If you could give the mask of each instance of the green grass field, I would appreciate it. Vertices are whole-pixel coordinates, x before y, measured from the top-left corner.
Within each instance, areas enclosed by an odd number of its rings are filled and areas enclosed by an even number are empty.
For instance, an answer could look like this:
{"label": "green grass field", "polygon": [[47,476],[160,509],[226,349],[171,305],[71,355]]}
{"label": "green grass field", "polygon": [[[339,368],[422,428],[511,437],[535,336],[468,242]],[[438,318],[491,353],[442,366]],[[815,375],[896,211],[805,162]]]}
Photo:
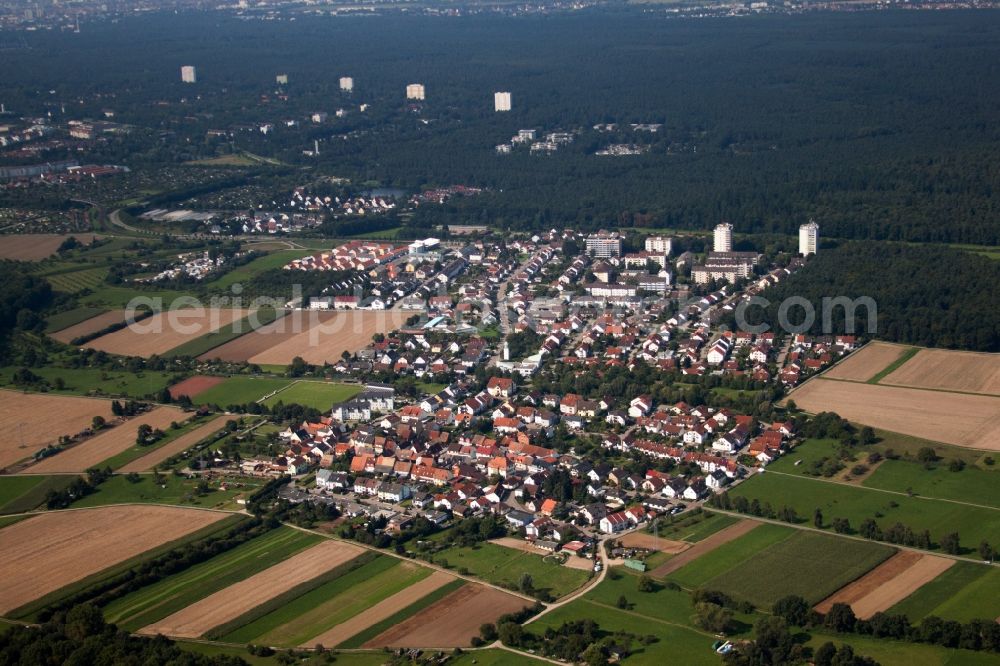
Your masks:
{"label": "green grass field", "polygon": [[172,504],[210,508],[222,508],[236,496],[249,490],[246,488],[230,487],[224,491],[214,488],[206,495],[197,495],[196,488],[199,482],[170,474],[163,474],[163,485],[154,485],[152,474],[141,475],[135,484],[122,475],[116,475],[101,484],[95,492],[82,498],[73,504],[73,508],[130,503],[149,503]]}
{"label": "green grass field", "polygon": [[389,557],[379,557],[361,567],[323,584],[266,615],[225,635],[224,641],[237,643],[250,642],[291,647],[304,644],[334,626],[363,612],[372,606],[431,574],[431,569]]}
{"label": "green grass field", "polygon": [[738,521],[738,519],[724,514],[702,512],[697,514],[679,516],[671,523],[659,523],[657,527],[658,536],[665,539],[680,540],[694,543],[702,540]]}
{"label": "green grass field", "polygon": [[790,538],[797,530],[770,524],[762,524],[741,537],[720,546],[714,550],[705,554],[669,575],[668,578],[687,588],[696,588],[704,586],[708,581],[721,575],[733,568],[753,559],[762,550]]}
{"label": "green grass field", "polygon": [[865,542],[812,532],[797,531],[793,536],[758,552],[750,559],[706,582],[705,587],[723,591],[737,598],[749,601],[759,607],[769,608],[774,602],[784,596],[793,594],[801,596],[811,603],[817,603],[845,585],[866,573],[896,552],[893,548],[872,542]]}
{"label": "green grass field", "polygon": [[[156,310],[166,310],[175,299],[190,296],[190,293],[167,289],[138,289],[133,287],[110,286],[102,283],[90,295],[78,297],[79,301],[88,306],[104,306],[108,308],[122,308],[135,298],[140,297],[144,299],[153,299]],[[148,305],[148,300],[142,301]]]}
{"label": "green grass field", "polygon": [[[138,398],[154,395],[167,386],[172,377],[170,373],[144,370],[136,375],[125,371],[106,371],[94,368],[63,368],[55,366],[32,368],[33,373],[53,383],[59,377],[65,382],[65,388],[59,391],[51,390],[52,393],[83,395],[100,395],[112,397],[124,396]],[[11,386],[13,374],[18,368],[11,366],[0,368],[0,386]]]}
{"label": "green grass field", "polygon": [[95,267],[47,276],[46,279],[55,291],[72,294],[85,289],[95,289],[104,284],[104,280],[109,270],[105,267]]}
{"label": "green grass field", "polygon": [[234,284],[247,282],[257,275],[265,271],[282,267],[294,259],[301,258],[310,254],[309,250],[282,250],[271,252],[244,265],[236,267],[208,284],[211,288],[227,290]]}
{"label": "green grass field", "polygon": [[1000,655],[984,652],[946,648],[925,644],[913,643],[861,636],[854,634],[847,635],[825,634],[811,631],[807,645],[816,648],[828,641],[837,645],[848,644],[854,648],[855,654],[871,657],[883,666],[1000,666]]}
{"label": "green grass field", "polygon": [[[929,612],[928,615],[936,615],[943,618],[964,622],[974,619],[997,619],[1000,615],[1000,569],[990,568],[987,573],[959,589],[952,590],[952,594]],[[984,565],[979,564],[980,568],[987,569]]]}
{"label": "green grass field", "polygon": [[442,565],[445,560],[451,568],[465,567],[471,574],[494,584],[516,589],[524,573],[530,574],[537,590],[547,589],[554,598],[562,597],[582,586],[589,578],[590,572],[571,568],[552,562],[545,561],[542,556],[490,543],[481,543],[478,548],[462,547],[454,547],[435,554],[434,563]]}
{"label": "green grass field", "polygon": [[[940,464],[929,470],[919,463],[900,460],[886,460],[861,484],[866,487],[903,492],[911,491],[920,496],[954,500],[995,507],[1000,509],[1000,469],[985,469],[969,466],[958,472],[951,472],[946,465]],[[995,519],[1000,520],[1000,514]]]}
{"label": "green grass field", "polygon": [[[995,570],[981,564],[966,562],[958,562],[933,580],[916,589],[913,593],[887,611],[891,614],[904,614],[915,624],[928,615],[939,615],[943,606],[947,605],[952,598],[963,593],[967,588],[978,589],[985,578]],[[993,615],[1000,615],[1000,610],[996,610]]]}
{"label": "green grass field", "polygon": [[46,320],[45,333],[54,333],[80,323],[105,312],[105,308],[100,308],[81,306],[66,311],[51,315]]}
{"label": "green grass field", "polygon": [[45,497],[50,490],[61,490],[69,486],[75,477],[71,475],[45,476],[28,475],[24,476],[0,476],[0,513],[8,514],[26,512],[36,509],[45,502]]}
{"label": "green grass field", "polygon": [[245,404],[255,402],[270,393],[284,388],[290,384],[292,380],[275,378],[247,377],[232,377],[221,383],[210,388],[193,399],[196,404],[216,404],[222,407],[235,404]]}
{"label": "green grass field", "polygon": [[7,613],[7,617],[22,620],[33,621],[37,619],[37,613],[45,607],[73,597],[83,591],[107,581],[127,571],[142,562],[153,559],[175,548],[207,538],[212,538],[224,534],[242,522],[249,519],[247,516],[234,514],[173,541],[168,542],[62,588]]}
{"label": "green grass field", "polygon": [[253,330],[252,325],[265,325],[276,320],[279,315],[283,316],[284,312],[278,312],[272,309],[268,309],[257,313],[253,320],[248,316],[233,322],[228,325],[184,343],[170,350],[164,354],[165,358],[184,356],[196,357],[206,353]]}
{"label": "green grass field", "polygon": [[280,527],[224,553],[114,601],[103,609],[106,619],[129,631],[133,631],[164,618],[221,589],[244,579],[282,561],[319,541],[320,537],[286,527]]}
{"label": "green grass field", "polygon": [[358,394],[361,390],[361,386],[354,384],[342,384],[307,381],[297,381],[286,389],[282,390],[263,403],[268,406],[273,406],[280,402],[287,404],[297,404],[318,409],[322,411],[329,411],[333,405],[347,400]]}
{"label": "green grass field", "polygon": [[890,493],[864,487],[819,480],[807,477],[768,472],[753,477],[732,490],[730,494],[769,503],[777,509],[786,505],[794,508],[801,518],[811,517],[816,507],[822,510],[826,525],[835,517],[848,519],[855,530],[865,518],[873,518],[883,527],[900,522],[916,531],[928,529],[935,544],[945,534],[958,531],[965,554],[971,555],[979,542],[985,539],[991,543],[1000,543],[1000,511],[990,508],[982,508],[949,502]]}

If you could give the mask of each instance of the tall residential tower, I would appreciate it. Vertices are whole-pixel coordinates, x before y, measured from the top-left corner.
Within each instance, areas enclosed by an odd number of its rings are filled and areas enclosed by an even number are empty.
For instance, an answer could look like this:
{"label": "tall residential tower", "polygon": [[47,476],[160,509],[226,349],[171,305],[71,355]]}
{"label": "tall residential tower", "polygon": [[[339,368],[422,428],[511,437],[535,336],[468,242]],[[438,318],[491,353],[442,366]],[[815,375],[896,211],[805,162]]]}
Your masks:
{"label": "tall residential tower", "polygon": [[733,228],[732,224],[726,223],[721,223],[716,226],[714,230],[714,235],[713,250],[716,252],[732,252],[732,234]]}
{"label": "tall residential tower", "polygon": [[495,112],[507,112],[511,110],[511,92],[495,92],[494,99]]}
{"label": "tall residential tower", "polygon": [[799,229],[799,253],[805,256],[809,254],[816,254],[818,249],[819,226],[816,222],[811,220],[808,224],[801,225]]}
{"label": "tall residential tower", "polygon": [[196,74],[196,68],[190,65],[186,65],[181,67],[181,78],[182,82],[187,83],[195,83],[197,79]]}

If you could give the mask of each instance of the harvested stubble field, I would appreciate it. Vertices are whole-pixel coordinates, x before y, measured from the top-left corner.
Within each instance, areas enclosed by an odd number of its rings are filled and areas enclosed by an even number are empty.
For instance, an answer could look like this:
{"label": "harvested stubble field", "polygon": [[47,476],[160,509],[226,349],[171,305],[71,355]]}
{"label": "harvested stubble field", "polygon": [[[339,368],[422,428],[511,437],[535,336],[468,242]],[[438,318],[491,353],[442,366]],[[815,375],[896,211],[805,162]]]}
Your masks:
{"label": "harvested stubble field", "polygon": [[182,344],[225,326],[247,315],[245,311],[236,309],[191,308],[158,313],[139,321],[128,327],[100,337],[86,344],[86,347],[120,355],[148,357],[154,355],[161,355]]}
{"label": "harvested stubble field", "polygon": [[881,380],[881,384],[977,393],[992,395],[1000,395],[1000,354],[995,354],[933,349],[922,349],[912,358]]}
{"label": "harvested stubble field", "polygon": [[124,321],[126,313],[122,310],[111,310],[59,331],[49,336],[60,342],[68,344],[75,338],[94,333],[114,324]]}
{"label": "harvested stubble field", "polygon": [[6,613],[59,589],[161,545],[180,538],[227,517],[224,513],[187,509],[152,506],[117,506],[49,513],[38,515],[0,530],[0,613]]}
{"label": "harvested stubble field", "polygon": [[229,342],[219,346],[199,356],[199,360],[208,360],[219,359],[232,362],[243,362],[249,359],[308,331],[312,327],[321,326],[343,314],[339,312],[302,310],[295,310],[276,320]]}
{"label": "harvested stubble field", "polygon": [[[0,430],[6,435],[0,438],[0,467],[5,467],[30,456],[43,447],[56,441],[60,435],[72,435],[90,427],[93,416],[99,415],[108,420],[112,418],[110,401],[89,398],[61,396],[46,394],[28,394],[12,391],[0,390]],[[57,423],[53,425],[53,417],[57,417]],[[41,428],[36,424],[50,424]]]}
{"label": "harvested stubble field", "polygon": [[517,612],[529,604],[524,599],[478,584],[467,584],[410,618],[400,623],[364,644],[366,648],[399,647],[403,646],[423,648],[442,647],[469,647],[473,637],[479,635],[479,628],[482,624],[495,621],[500,615]]}
{"label": "harvested stubble field", "polygon": [[856,616],[862,619],[867,619],[878,612],[885,611],[911,594],[915,590],[934,579],[955,564],[956,560],[908,551],[901,551],[896,554],[860,578],[852,582],[818,604],[815,609],[822,613],[827,613],[834,603],[846,603],[851,606]]}
{"label": "harvested stubble field", "polygon": [[125,451],[135,445],[139,425],[148,424],[154,429],[166,430],[173,421],[183,421],[186,417],[183,411],[174,407],[161,406],[117,425],[75,445],[57,454],[44,459],[26,469],[26,473],[41,474],[81,472]]}
{"label": "harvested stubble field", "polygon": [[169,387],[171,398],[175,400],[182,395],[185,395],[192,399],[211,388],[226,381],[226,377],[212,376],[196,375],[175,384]]}
{"label": "harvested stubble field", "polygon": [[702,540],[672,558],[667,562],[650,572],[651,576],[662,578],[678,570],[689,563],[725,544],[738,538],[758,527],[763,523],[750,520],[742,520]]}
{"label": "harvested stubble field", "polygon": [[899,358],[909,347],[880,342],[871,342],[858,351],[849,355],[846,359],[838,363],[824,374],[827,378],[863,382],[868,381]]}
{"label": "harvested stubble field", "polygon": [[186,638],[197,638],[213,628],[237,618],[270,599],[345,563],[364,551],[359,547],[340,542],[324,541],[282,562],[244,580],[221,590],[191,605],[186,608],[142,629],[140,633],[152,635],[158,634]]}
{"label": "harvested stubble field", "polygon": [[[230,344],[237,344],[249,337],[271,338],[269,346],[253,349],[253,355],[246,359],[252,363],[270,365],[284,365],[290,363],[294,357],[302,357],[307,363],[320,365],[326,362],[337,363],[344,351],[354,353],[369,344],[374,333],[386,333],[403,326],[407,317],[413,314],[399,310],[326,312],[323,317],[310,318],[308,327],[301,332],[287,337],[265,335],[263,330],[243,336]],[[213,358],[226,349],[228,344],[208,354]]]}
{"label": "harvested stubble field", "polygon": [[20,261],[37,261],[48,257],[54,254],[65,239],[72,235],[83,245],[90,245],[95,237],[92,233],[81,233],[79,234],[25,234],[21,235],[7,234],[0,236],[0,259],[8,259]]}
{"label": "harvested stubble field", "polygon": [[229,417],[222,415],[177,438],[141,457],[127,464],[117,471],[124,473],[137,472],[148,470],[175,455],[187,449],[218,430],[222,429]]}
{"label": "harvested stubble field", "polygon": [[624,537],[620,540],[624,546],[650,549],[669,554],[678,554],[691,548],[691,544],[681,541],[677,541],[660,538],[645,532],[632,532]]}
{"label": "harvested stubble field", "polygon": [[1000,399],[995,397],[933,391],[900,387],[844,382],[817,378],[807,382],[792,392],[790,397],[800,409],[815,413],[827,411],[834,412],[851,421],[891,431],[964,447],[994,450],[1000,450]]}
{"label": "harvested stubble field", "polygon": [[363,612],[352,617],[307,642],[301,647],[311,647],[316,644],[335,646],[340,644],[371,626],[389,618],[431,593],[455,580],[454,576],[436,571],[429,576],[421,580],[372,606]]}

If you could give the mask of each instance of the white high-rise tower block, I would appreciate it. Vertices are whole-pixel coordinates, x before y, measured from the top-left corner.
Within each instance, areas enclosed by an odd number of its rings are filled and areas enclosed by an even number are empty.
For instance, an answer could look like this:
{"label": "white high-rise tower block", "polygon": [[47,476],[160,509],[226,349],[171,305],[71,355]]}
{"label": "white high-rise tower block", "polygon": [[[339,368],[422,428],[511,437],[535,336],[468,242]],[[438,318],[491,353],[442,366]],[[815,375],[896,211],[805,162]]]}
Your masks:
{"label": "white high-rise tower block", "polygon": [[423,84],[415,83],[406,85],[406,98],[409,100],[425,100],[425,88]]}
{"label": "white high-rise tower block", "polygon": [[494,98],[495,112],[507,112],[511,110],[511,92],[495,92]]}
{"label": "white high-rise tower block", "polygon": [[187,83],[195,83],[197,79],[196,74],[196,68],[190,65],[186,65],[181,67],[181,76],[182,82]]}
{"label": "white high-rise tower block", "polygon": [[354,84],[353,78],[345,76],[344,77],[340,77],[339,82],[340,90],[346,92],[352,92]]}
{"label": "white high-rise tower block", "polygon": [[811,220],[808,224],[801,225],[799,229],[799,253],[804,256],[810,254],[816,254],[818,250],[819,226],[816,222]]}
{"label": "white high-rise tower block", "polygon": [[732,224],[726,223],[721,223],[716,226],[714,230],[714,237],[713,250],[716,252],[732,252],[732,234],[733,228]]}

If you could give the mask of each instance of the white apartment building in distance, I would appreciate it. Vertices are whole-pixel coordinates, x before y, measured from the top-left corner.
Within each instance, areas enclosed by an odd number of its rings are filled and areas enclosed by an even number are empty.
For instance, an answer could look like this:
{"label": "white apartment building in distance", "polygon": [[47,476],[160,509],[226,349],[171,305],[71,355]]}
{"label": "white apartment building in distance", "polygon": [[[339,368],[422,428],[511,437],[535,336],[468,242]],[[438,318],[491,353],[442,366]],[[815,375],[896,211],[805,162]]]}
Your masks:
{"label": "white apartment building in distance", "polygon": [[425,100],[425,88],[423,84],[415,83],[406,85],[406,98],[409,100]]}
{"label": "white apartment building in distance", "polygon": [[353,90],[354,82],[352,77],[343,76],[345,77],[340,77],[339,82],[340,90],[344,92],[352,92]]}
{"label": "white apartment building in distance", "polygon": [[494,102],[495,112],[509,112],[511,109],[511,92],[495,92],[494,97]]}
{"label": "white apartment building in distance", "polygon": [[811,221],[807,224],[801,225],[799,229],[799,253],[805,256],[809,254],[816,254],[818,248],[819,226],[815,221]]}
{"label": "white apartment building in distance", "polygon": [[196,74],[196,68],[193,66],[187,65],[181,67],[181,78],[182,82],[187,83],[195,83],[197,79]]}
{"label": "white apartment building in distance", "polygon": [[726,223],[719,223],[714,230],[714,235],[713,250],[716,252],[732,252],[732,234],[733,228],[732,224]]}
{"label": "white apartment building in distance", "polygon": [[288,81],[288,74],[277,74],[276,77],[276,83],[280,85],[287,85]]}
{"label": "white apartment building in distance", "polygon": [[646,238],[645,243],[645,250],[648,252],[664,255],[670,255],[672,251],[672,238],[665,236],[651,236]]}
{"label": "white apartment building in distance", "polygon": [[586,253],[592,257],[601,258],[617,257],[622,255],[622,237],[616,232],[605,232],[603,231],[586,237]]}

